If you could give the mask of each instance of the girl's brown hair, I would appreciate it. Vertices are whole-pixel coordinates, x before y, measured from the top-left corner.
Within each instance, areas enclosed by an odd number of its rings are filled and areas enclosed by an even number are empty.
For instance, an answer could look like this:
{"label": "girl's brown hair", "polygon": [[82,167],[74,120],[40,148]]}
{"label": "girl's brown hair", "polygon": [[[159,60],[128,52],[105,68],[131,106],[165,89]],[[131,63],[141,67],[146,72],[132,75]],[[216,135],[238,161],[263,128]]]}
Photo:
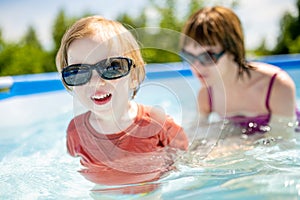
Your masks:
{"label": "girl's brown hair", "polygon": [[224,50],[230,53],[234,56],[234,61],[239,65],[239,70],[238,77],[242,77],[245,72],[250,77],[250,70],[255,68],[249,65],[248,65],[245,58],[245,54],[244,37],[242,28],[241,23],[239,19],[235,13],[231,10],[227,8],[219,6],[209,7],[203,8],[199,10],[190,16],[185,25],[183,29],[183,33],[184,35],[181,39],[181,46],[182,48],[186,45],[191,43],[192,41],[204,46],[212,46],[220,44]]}

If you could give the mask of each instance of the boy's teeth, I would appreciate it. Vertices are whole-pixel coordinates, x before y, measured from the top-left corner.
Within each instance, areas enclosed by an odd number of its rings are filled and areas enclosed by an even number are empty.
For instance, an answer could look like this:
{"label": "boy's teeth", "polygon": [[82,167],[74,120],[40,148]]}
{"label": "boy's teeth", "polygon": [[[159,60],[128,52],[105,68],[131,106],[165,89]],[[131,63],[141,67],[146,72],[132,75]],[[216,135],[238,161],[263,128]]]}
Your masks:
{"label": "boy's teeth", "polygon": [[110,97],[110,93],[106,93],[108,94],[98,95],[94,95],[93,98],[96,99],[103,99],[108,97],[109,95]]}

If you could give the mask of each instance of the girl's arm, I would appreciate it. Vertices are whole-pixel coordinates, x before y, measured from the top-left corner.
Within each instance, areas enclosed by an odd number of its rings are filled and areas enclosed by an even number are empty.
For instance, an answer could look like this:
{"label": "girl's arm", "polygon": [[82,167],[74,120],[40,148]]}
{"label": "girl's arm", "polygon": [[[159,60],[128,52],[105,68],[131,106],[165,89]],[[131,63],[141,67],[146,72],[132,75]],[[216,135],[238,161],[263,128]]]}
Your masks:
{"label": "girl's arm", "polygon": [[272,89],[269,103],[271,111],[271,118],[269,124],[271,129],[269,133],[270,136],[278,138],[278,137],[287,138],[291,138],[293,137],[296,124],[296,98],[295,85],[291,77],[285,72],[283,71],[278,74],[276,78]]}

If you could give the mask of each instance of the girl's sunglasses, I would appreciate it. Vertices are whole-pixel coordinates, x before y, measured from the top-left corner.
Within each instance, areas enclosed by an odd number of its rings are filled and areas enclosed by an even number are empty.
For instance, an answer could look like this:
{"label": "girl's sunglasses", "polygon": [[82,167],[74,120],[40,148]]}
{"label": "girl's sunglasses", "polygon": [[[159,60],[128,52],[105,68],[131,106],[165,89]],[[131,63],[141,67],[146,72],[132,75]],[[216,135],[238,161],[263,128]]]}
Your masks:
{"label": "girl's sunglasses", "polygon": [[126,76],[130,71],[132,64],[133,66],[133,62],[130,58],[122,57],[113,57],[102,60],[94,65],[88,64],[76,64],[70,65],[64,68],[63,69],[61,73],[62,73],[62,78],[66,85],[71,86],[78,86],[83,85],[90,81],[90,80],[92,76],[92,70],[96,70],[99,75],[102,79],[109,80],[117,79]]}
{"label": "girl's sunglasses", "polygon": [[215,53],[208,51],[200,54],[196,56],[189,53],[184,50],[182,50],[179,54],[182,59],[185,60],[189,61],[190,63],[194,63],[196,60],[200,62],[203,66],[210,66],[218,61],[220,58],[225,52],[225,50],[224,50],[219,53]]}

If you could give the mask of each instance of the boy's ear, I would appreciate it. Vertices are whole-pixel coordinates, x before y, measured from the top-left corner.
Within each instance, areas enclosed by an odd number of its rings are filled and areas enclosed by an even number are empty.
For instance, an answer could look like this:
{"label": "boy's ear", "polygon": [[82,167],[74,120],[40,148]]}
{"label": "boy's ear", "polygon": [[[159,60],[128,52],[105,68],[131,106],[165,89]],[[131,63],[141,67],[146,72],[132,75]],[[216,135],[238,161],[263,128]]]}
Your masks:
{"label": "boy's ear", "polygon": [[132,89],[136,89],[139,85],[137,73],[136,70],[138,70],[134,67],[132,70],[132,71],[130,75],[131,75],[131,79],[130,88]]}
{"label": "boy's ear", "polygon": [[139,84],[137,80],[138,79],[132,79],[130,84],[130,88],[133,89],[137,88]]}

